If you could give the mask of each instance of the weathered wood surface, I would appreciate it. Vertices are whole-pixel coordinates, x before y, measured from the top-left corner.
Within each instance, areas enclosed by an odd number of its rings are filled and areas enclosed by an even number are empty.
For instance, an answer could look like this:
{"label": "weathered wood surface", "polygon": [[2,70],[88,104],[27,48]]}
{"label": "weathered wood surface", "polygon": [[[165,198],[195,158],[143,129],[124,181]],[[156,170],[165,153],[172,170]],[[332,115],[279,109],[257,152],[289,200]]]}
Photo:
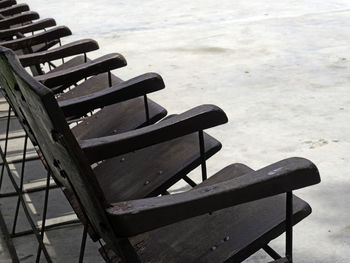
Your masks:
{"label": "weathered wood surface", "polygon": [[[222,262],[241,262],[260,249],[271,240],[282,234],[285,230],[285,195],[282,194],[220,210],[215,212],[192,218],[145,233],[130,237],[131,242],[140,257],[140,262],[165,263],[170,262],[175,263],[190,262],[188,263],[205,262],[213,263]],[[191,192],[201,190],[205,192],[208,187],[214,188],[216,184],[225,183],[231,180],[245,180],[244,178],[254,171],[252,169],[242,164],[233,164],[226,167],[197,186]],[[293,221],[294,219],[294,225],[311,213],[311,208],[302,200],[294,196]],[[121,262],[120,258],[108,246],[104,247],[113,263]]]}
{"label": "weathered wood surface", "polygon": [[[10,16],[18,14],[23,12],[28,11],[30,10],[28,5],[23,3],[21,4],[19,4],[11,6],[6,8],[0,9],[0,14],[4,16]],[[1,6],[1,2],[0,4]]]}
{"label": "weathered wood surface", "polygon": [[[108,73],[102,73],[92,77],[81,83],[72,89],[67,91],[67,92],[60,94],[56,99],[60,102],[67,100],[84,96],[103,90],[110,87],[109,78]],[[111,83],[112,85],[116,85],[124,81],[117,77],[113,74],[111,74]],[[82,55],[79,62],[78,60],[74,65],[78,65],[84,63],[84,58]],[[88,61],[92,61],[89,58]]]}
{"label": "weathered wood surface", "polygon": [[5,1],[1,1],[0,4],[0,8],[5,8],[9,7],[13,5],[16,5],[17,4],[16,0],[3,0]]}
{"label": "weathered wood surface", "polygon": [[[176,263],[189,262],[187,263],[206,262],[212,263],[223,262],[241,262],[257,251],[271,240],[282,234],[285,230],[285,194],[275,196],[220,210],[195,217],[142,234],[130,238],[130,239],[142,262],[163,263],[171,262]],[[311,213],[311,208],[302,200],[294,196],[293,219],[295,224]],[[225,184],[227,181],[222,181],[214,175],[212,189],[219,183]],[[236,174],[232,166],[226,172],[234,178]],[[247,175],[240,175],[236,180],[242,179]],[[202,189],[204,193],[206,190],[207,186]],[[190,208],[187,212],[192,213]],[[198,189],[189,192],[198,191]],[[152,219],[153,222],[157,220]],[[120,225],[117,226],[121,229]]]}
{"label": "weathered wood surface", "polygon": [[115,156],[116,155],[134,151],[146,147],[173,139],[198,131],[213,127],[227,122],[227,116],[220,108],[213,105],[203,105],[194,108],[183,113],[153,125],[145,127],[123,134],[118,134],[111,136],[86,140],[82,140],[80,144],[90,162],[94,162]]}
{"label": "weathered wood surface", "polygon": [[95,109],[131,99],[139,97],[147,94],[153,92],[163,89],[165,86],[163,81],[160,75],[153,73],[148,73],[120,83],[113,86],[107,89],[105,89],[83,96],[62,101],[60,101],[59,105],[66,116],[82,115]]}
{"label": "weathered wood surface", "polygon": [[38,64],[43,63],[76,55],[90,52],[99,49],[98,43],[94,40],[90,39],[83,39],[66,44],[56,48],[45,51],[28,54],[23,55],[19,57],[21,64],[25,67]]}
{"label": "weathered wood surface", "polygon": [[[115,200],[132,200],[161,194],[171,186],[192,170],[200,165],[201,161],[199,150],[199,142],[197,132],[189,135],[142,149],[137,151],[125,154],[106,160],[95,168],[94,171],[107,200],[110,203],[115,203]],[[211,157],[221,149],[221,144],[215,139],[205,133],[205,155],[206,159]]]}
{"label": "weathered wood surface", "polygon": [[[91,116],[85,118],[76,126],[72,130],[75,136],[79,139],[85,139],[111,135],[128,131],[147,125],[154,123],[167,115],[167,111],[165,109],[147,97],[147,101],[149,112],[149,121],[146,117],[144,99],[143,97],[139,97],[104,107],[99,111]],[[59,102],[69,99],[81,97],[105,89],[109,87],[109,78],[107,73],[103,73],[92,77],[70,90],[61,94],[58,98]],[[116,85],[122,82],[122,80],[111,73],[112,85]],[[81,116],[71,116],[68,119],[80,117]]]}
{"label": "weathered wood surface", "polygon": [[105,107],[91,116],[84,118],[83,121],[71,129],[77,139],[81,140],[113,135],[119,133],[127,132],[156,122],[166,116],[167,112],[163,107],[148,98],[149,120],[147,120],[145,112],[144,99],[140,97],[134,99],[128,100]]}
{"label": "weathered wood surface", "polygon": [[0,39],[4,39],[7,38],[12,37],[18,34],[23,34],[37,31],[45,29],[51,27],[56,26],[56,24],[55,20],[51,18],[46,18],[48,19],[44,19],[37,21],[36,21],[30,24],[13,28],[8,29],[0,30]]}
{"label": "weathered wood surface", "polygon": [[23,38],[7,41],[1,43],[1,45],[15,51],[15,50],[29,48],[35,45],[42,44],[68,36],[70,36],[72,33],[68,27],[64,26],[59,26],[54,28],[50,29],[45,32],[43,32],[36,34],[32,36],[28,36]]}
{"label": "weathered wood surface", "polygon": [[79,55],[67,60],[63,63],[59,65],[55,68],[52,69],[48,72],[46,74],[52,73],[56,73],[62,71],[68,70],[70,68],[78,66],[90,61],[92,61],[88,58],[86,58],[86,61],[84,55]]}
{"label": "weathered wood surface", "polygon": [[273,164],[257,171],[235,179],[219,184],[190,191],[180,195],[166,196],[126,202],[114,205],[109,211],[118,224],[122,236],[126,235],[129,236],[148,231],[156,228],[210,212],[272,196],[288,192],[315,184],[319,183],[320,179],[318,171],[314,164],[307,160],[302,158],[291,158]]}
{"label": "weathered wood surface", "polygon": [[[47,42],[39,44],[32,46],[30,52],[33,53],[44,51],[49,49],[59,43],[60,40],[58,39],[54,39],[54,40]],[[15,54],[19,56],[20,55],[26,54],[28,53],[28,49],[22,50],[24,49],[17,49],[19,50],[15,50]]]}
{"label": "weathered wood surface", "polygon": [[0,29],[6,29],[10,27],[11,26],[28,22],[35,20],[40,18],[38,13],[37,12],[29,11],[17,15],[0,20]]}
{"label": "weathered wood surface", "polygon": [[126,60],[122,55],[117,53],[105,55],[97,59],[92,60],[83,64],[63,70],[58,71],[35,77],[36,80],[39,81],[49,88],[53,88],[62,85],[68,86],[73,84],[87,77],[110,71],[111,70],[126,66]]}
{"label": "weathered wood surface", "polygon": [[[88,59],[87,57],[86,59],[84,55],[78,55],[68,60],[47,72],[46,74],[62,72],[69,69],[83,64],[92,60]],[[63,84],[52,88],[51,89],[55,94],[59,94],[55,96],[61,96],[64,90],[73,85],[67,85]]]}

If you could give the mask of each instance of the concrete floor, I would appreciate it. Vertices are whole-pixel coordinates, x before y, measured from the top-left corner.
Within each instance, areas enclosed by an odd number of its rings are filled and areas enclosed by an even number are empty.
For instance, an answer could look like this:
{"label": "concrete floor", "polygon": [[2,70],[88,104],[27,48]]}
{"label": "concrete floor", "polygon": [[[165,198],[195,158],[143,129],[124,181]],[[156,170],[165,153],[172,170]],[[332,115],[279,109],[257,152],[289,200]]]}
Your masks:
{"label": "concrete floor", "polygon": [[[129,66],[114,73],[125,79],[150,71],[159,72],[163,77],[168,88],[150,96],[173,113],[181,112],[199,104],[212,103],[222,107],[229,116],[229,123],[211,130],[210,133],[223,143],[223,150],[209,161],[209,172],[213,173],[229,163],[242,162],[256,169],[287,157],[300,156],[311,159],[319,168],[322,178],[322,184],[298,191],[298,195],[309,202],[313,208],[313,214],[295,228],[295,262],[350,262],[350,212],[348,204],[350,200],[350,158],[350,97],[348,93],[350,77],[350,2],[345,0],[315,1],[228,1],[198,0],[188,1],[132,0],[128,1],[102,0],[98,2],[90,0],[73,2],[66,0],[26,0],[32,10],[38,11],[42,17],[54,17],[59,24],[68,25],[75,34],[63,42],[92,37],[99,42],[101,49],[89,56],[93,57],[110,52],[119,52],[127,58]],[[57,262],[73,262],[78,252],[79,226],[63,230],[49,232],[45,242],[50,244],[50,254],[62,256]],[[23,262],[33,262],[36,248],[27,238],[15,240]],[[71,217],[68,206],[64,205],[58,190],[51,197],[62,205],[49,216],[54,217],[57,211]],[[3,213],[9,224],[14,201],[1,201]],[[87,262],[99,262],[95,244],[89,244]],[[250,258],[247,262],[267,262],[268,258],[262,252]],[[283,252],[283,239],[276,239],[273,246]],[[6,262],[6,248],[1,246],[0,262]],[[18,153],[22,146],[20,141],[14,143],[13,153]],[[34,202],[43,199],[41,194],[29,198]],[[33,214],[40,218],[40,207],[34,207]],[[35,171],[42,169],[38,162],[31,167]],[[0,104],[1,112],[7,109],[5,104]],[[66,242],[58,241],[64,237]]]}

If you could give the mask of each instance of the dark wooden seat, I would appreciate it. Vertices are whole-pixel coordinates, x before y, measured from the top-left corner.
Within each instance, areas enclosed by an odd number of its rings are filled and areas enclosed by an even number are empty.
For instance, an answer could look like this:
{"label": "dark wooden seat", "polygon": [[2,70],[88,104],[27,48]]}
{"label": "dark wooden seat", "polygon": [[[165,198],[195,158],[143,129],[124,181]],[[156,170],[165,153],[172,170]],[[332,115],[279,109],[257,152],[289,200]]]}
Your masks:
{"label": "dark wooden seat", "polygon": [[[318,171],[312,162],[302,158],[291,158],[283,160],[254,171],[243,165],[233,165],[226,168],[204,184],[192,190],[178,194],[128,200],[112,203],[109,199],[120,198],[111,195],[113,188],[105,192],[99,181],[104,176],[103,165],[104,160],[136,151],[135,155],[144,148],[156,146],[196,132],[226,122],[227,118],[222,110],[212,105],[202,105],[153,125],[116,135],[77,141],[69,128],[62,112],[70,108],[59,107],[53,93],[46,87],[37,82],[24,70],[10,50],[0,47],[1,82],[20,117],[24,126],[37,140],[46,162],[55,178],[67,189],[74,193],[88,224],[124,262],[239,262],[261,248],[266,247],[270,240],[287,230],[287,255],[282,262],[291,262],[291,226],[299,221],[310,213],[310,208],[305,202],[292,195],[292,191],[321,182]],[[102,165],[93,171],[89,164],[101,161]],[[151,162],[156,168],[158,158],[150,157],[146,162]],[[150,172],[144,169],[143,174],[146,180]],[[125,176],[133,173],[134,166]],[[287,200],[283,199],[282,193],[286,193]],[[271,253],[275,259],[279,258],[275,253]]]}
{"label": "dark wooden seat", "polygon": [[[70,99],[88,95],[102,90],[110,86],[108,73],[101,73],[90,78],[74,87],[74,88],[63,93],[58,95],[57,99],[58,101],[62,101]],[[113,74],[111,74],[111,83],[112,85],[116,85],[124,81]],[[82,60],[80,64],[78,61],[77,61],[77,65],[85,63]],[[60,67],[64,65],[64,64],[59,66],[54,70],[58,69],[59,72],[60,68]],[[79,59],[73,58],[77,60]],[[69,65],[68,68],[70,67]]]}
{"label": "dark wooden seat", "polygon": [[16,0],[3,0],[5,1],[1,1],[0,4],[0,8],[7,8],[17,4]]}
{"label": "dark wooden seat", "polygon": [[[69,28],[64,26],[60,26],[54,27],[56,24],[55,20],[51,19],[44,19],[27,25],[21,26],[16,25],[13,27],[0,30],[1,45],[9,48],[16,52],[17,55],[26,55],[24,62],[26,63],[34,61],[29,56],[28,58],[28,53],[32,54],[33,53],[41,52],[45,51],[59,43],[61,38],[66,37],[71,35],[72,33]],[[25,22],[24,18],[27,18],[26,13],[17,16],[19,21]],[[25,36],[24,34],[32,31],[33,35]],[[38,31],[44,29],[46,31],[33,34]],[[37,15],[37,18],[39,18],[38,14],[34,12],[30,12]],[[11,21],[15,18],[14,17],[7,19]],[[33,18],[30,15],[28,18],[29,19]],[[31,65],[36,64],[32,63]]]}
{"label": "dark wooden seat", "polygon": [[29,11],[29,6],[27,4],[21,3],[23,4],[16,4],[8,7],[2,8],[0,10],[0,15],[4,17],[12,16],[23,12]]}
{"label": "dark wooden seat", "polygon": [[39,19],[39,14],[36,12],[31,11],[27,11],[19,14],[13,15],[15,16],[6,17],[0,20],[0,29],[3,30],[8,29],[12,26],[33,21],[34,20]]}
{"label": "dark wooden seat", "polygon": [[[112,203],[127,200],[132,200],[149,196],[156,196],[163,193],[171,186],[185,175],[195,168],[199,166],[201,162],[199,148],[198,134],[191,134],[183,137],[179,138],[142,149],[106,160],[94,168],[94,172],[108,202]],[[209,158],[221,149],[221,144],[215,139],[205,133],[204,142],[205,140],[205,157]]]}
{"label": "dark wooden seat", "polygon": [[[111,135],[131,130],[142,127],[147,124],[154,123],[166,116],[167,113],[165,109],[151,99],[147,98],[147,102],[149,113],[149,117],[148,121],[145,112],[145,102],[143,97],[139,97],[124,101],[105,107],[91,116],[85,118],[77,125],[72,128],[74,135],[79,139],[85,139]],[[60,102],[70,99],[77,98],[91,94],[100,91],[109,87],[108,78],[108,73],[104,73],[92,77],[68,91],[59,95],[57,100]],[[122,80],[111,73],[112,85],[120,84]]]}
{"label": "dark wooden seat", "polygon": [[86,139],[93,138],[121,133],[139,128],[156,122],[166,116],[167,112],[164,108],[150,99],[148,99],[149,119],[146,118],[144,100],[142,97],[131,99],[105,107],[96,113],[83,119],[75,126],[72,129],[73,134],[79,139]]}
{"label": "dark wooden seat", "polygon": [[[81,120],[79,124],[72,129],[77,138],[90,138],[115,134],[138,128],[150,124],[154,123],[166,116],[167,112],[164,108],[150,99],[143,97],[133,97],[105,107],[96,113]],[[107,72],[93,76],[72,89],[63,93],[59,93],[57,99],[60,103],[64,103],[69,100],[78,99],[83,96],[87,96],[106,89],[110,87],[110,85],[114,86],[123,82],[122,80],[110,73],[110,80]],[[94,62],[81,56],[77,56],[49,72],[49,74],[59,73],[60,74],[64,71],[68,71],[75,67]],[[82,114],[67,116],[67,120],[78,119],[87,112],[80,113]],[[66,85],[64,84],[59,87],[53,87],[54,91],[62,90]],[[147,103],[145,106],[145,99],[147,99]],[[106,70],[112,67],[107,66]],[[41,79],[48,76],[44,75]],[[78,79],[83,78],[78,76]]]}
{"label": "dark wooden seat", "polygon": [[[130,239],[132,246],[137,250],[142,262],[152,262],[163,263],[168,262],[181,263],[186,262],[190,263],[205,262],[209,263],[226,262],[241,262],[266,245],[268,241],[273,239],[284,233],[285,229],[286,209],[286,200],[285,195],[281,194],[229,208],[224,209],[208,214],[192,218],[132,237]],[[211,177],[194,188],[196,189],[213,185],[243,176],[253,171],[253,170],[242,164],[233,164],[223,169]],[[307,203],[295,196],[294,195],[293,218],[294,225],[299,222],[311,213],[311,208]],[[113,263],[121,262],[119,257],[106,246],[107,253]],[[104,250],[100,250],[102,254]]]}
{"label": "dark wooden seat", "polygon": [[43,30],[50,27],[56,26],[56,23],[54,19],[50,18],[45,18],[47,19],[43,19],[36,21],[35,21],[29,24],[14,27],[7,29],[0,30],[0,39],[3,40],[8,40],[13,39],[14,36],[18,36],[20,34],[25,35],[23,34],[35,32],[41,30]]}
{"label": "dark wooden seat", "polygon": [[69,69],[69,68],[78,66],[83,64],[86,62],[84,57],[83,55],[80,55],[76,56],[71,59],[67,60],[63,63],[61,64],[46,73],[55,73],[60,71]]}

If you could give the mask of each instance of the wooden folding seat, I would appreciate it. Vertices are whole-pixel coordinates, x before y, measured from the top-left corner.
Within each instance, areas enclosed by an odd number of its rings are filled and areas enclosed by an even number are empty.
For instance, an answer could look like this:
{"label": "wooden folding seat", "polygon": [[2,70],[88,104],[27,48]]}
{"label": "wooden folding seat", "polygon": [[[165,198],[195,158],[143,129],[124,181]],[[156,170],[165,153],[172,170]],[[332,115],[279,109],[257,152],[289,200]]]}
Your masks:
{"label": "wooden folding seat", "polygon": [[3,8],[7,8],[17,4],[16,0],[2,0],[4,1],[0,1],[0,6],[1,10]]}
{"label": "wooden folding seat", "polygon": [[[304,158],[291,158],[278,162],[256,171],[241,164],[228,166],[194,189],[184,193],[147,198],[143,197],[143,187],[151,184],[146,179],[155,171],[146,169],[142,171],[142,178],[133,178],[135,166],[115,176],[115,180],[135,180],[135,192],[131,195],[122,191],[128,191],[128,187],[120,188],[112,181],[108,182],[110,189],[103,182],[106,171],[98,166],[92,170],[90,163],[130,153],[136,156],[149,147],[155,147],[187,136],[207,128],[226,122],[226,115],[218,107],[211,105],[203,105],[155,124],[136,130],[111,136],[77,141],[66,122],[62,110],[74,110],[74,106],[60,108],[53,93],[46,87],[37,82],[24,70],[10,50],[0,48],[1,83],[5,88],[24,125],[37,141],[46,163],[55,178],[66,188],[75,194],[80,207],[89,225],[106,244],[101,253],[110,261],[123,262],[240,262],[262,247],[278,262],[292,262],[292,226],[300,221],[311,212],[310,207],[302,200],[292,195],[293,190],[319,183],[320,179],[318,171],[314,164]],[[286,231],[287,237],[287,250],[286,257],[282,258],[268,246],[269,241]],[[158,158],[144,156],[151,168],[158,166]]]}
{"label": "wooden folding seat", "polygon": [[0,18],[3,19],[9,16],[11,16],[19,14],[24,12],[29,11],[29,7],[27,4],[23,3],[21,4],[16,4],[8,7],[2,8],[0,10]]}

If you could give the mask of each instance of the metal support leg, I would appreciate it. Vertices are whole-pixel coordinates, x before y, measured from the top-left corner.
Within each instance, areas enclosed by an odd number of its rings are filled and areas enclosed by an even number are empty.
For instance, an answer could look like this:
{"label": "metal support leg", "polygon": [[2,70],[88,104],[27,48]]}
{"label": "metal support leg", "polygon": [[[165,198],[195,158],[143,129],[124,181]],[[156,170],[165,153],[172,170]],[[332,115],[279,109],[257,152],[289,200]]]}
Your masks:
{"label": "metal support leg", "polygon": [[112,80],[111,71],[108,71],[108,81],[109,87],[112,87]]}
{"label": "metal support leg", "polygon": [[146,119],[146,123],[147,125],[151,123],[149,123],[150,121],[150,116],[149,111],[148,100],[147,95],[144,95],[144,101],[145,109]]}
{"label": "metal support leg", "polygon": [[103,252],[105,255],[107,263],[111,263],[111,259],[109,257],[107,252],[105,248],[105,245],[104,247],[102,243],[99,239],[98,241],[99,243],[103,251]]}
{"label": "metal support leg", "polygon": [[85,249],[87,238],[88,227],[89,226],[85,225],[84,224],[83,235],[81,243],[80,254],[79,259],[79,263],[83,263]]}
{"label": "metal support leg", "polygon": [[207,170],[206,166],[205,151],[204,138],[203,131],[199,131],[199,137],[200,153],[201,163],[202,177],[202,181],[205,181],[207,178]]}
{"label": "metal support leg", "polygon": [[[6,160],[7,156],[7,152],[8,142],[9,132],[11,117],[11,106],[9,106],[8,114],[7,119],[6,133],[5,138],[4,153],[4,157]],[[4,164],[5,160],[3,160],[2,169],[1,167],[0,184],[0,190],[1,190],[3,178],[4,173],[5,169],[5,165]]]}
{"label": "metal support leg", "polygon": [[47,63],[49,67],[49,71],[53,70],[52,69],[52,66],[49,62]]}
{"label": "metal support leg", "polygon": [[[84,63],[87,63],[87,55],[85,51],[84,54]],[[87,77],[85,77],[84,80],[87,81]],[[69,90],[71,90],[71,87],[69,87]]]}
{"label": "metal support leg", "polygon": [[183,178],[183,180],[187,183],[192,187],[195,187],[197,184],[191,179],[187,176],[185,175]]}
{"label": "metal support leg", "polygon": [[[45,232],[46,222],[47,210],[48,206],[48,202],[50,187],[49,189],[50,183],[50,179],[51,175],[50,171],[48,171],[47,176],[46,186],[44,203],[42,219],[41,234],[41,239],[43,240]],[[41,246],[38,246],[36,262],[37,263],[39,262],[41,254]]]}
{"label": "metal support leg", "polygon": [[281,259],[282,257],[274,250],[268,245],[265,245],[262,249],[270,256],[275,260]]}
{"label": "metal support leg", "polygon": [[[20,177],[20,182],[19,193],[17,194],[22,195],[23,193],[24,173],[25,166],[26,160],[25,162],[26,157],[28,138],[28,136],[25,136],[23,154],[22,165]],[[12,230],[12,234],[14,234],[16,229],[17,221],[19,212],[20,202],[20,197],[18,197],[17,202],[15,213],[14,221]]]}
{"label": "metal support leg", "polygon": [[[61,39],[59,39],[59,45],[61,48],[62,44]],[[65,62],[64,58],[62,58],[62,64],[66,63]]]}
{"label": "metal support leg", "polygon": [[293,239],[293,196],[292,192],[287,192],[286,195],[286,257],[289,261],[291,263],[293,262],[293,258],[292,254],[293,246],[292,247]]}
{"label": "metal support leg", "polygon": [[11,173],[9,166],[4,157],[4,153],[0,146],[0,154],[2,159],[5,160],[4,164],[7,172],[9,175],[9,177],[13,186],[18,193],[19,195],[20,201],[22,205],[24,213],[27,219],[38,242],[42,248],[43,252],[48,263],[52,263],[52,261],[44,244],[33,220],[30,215],[30,213],[26,205],[26,203],[17,184]]}

